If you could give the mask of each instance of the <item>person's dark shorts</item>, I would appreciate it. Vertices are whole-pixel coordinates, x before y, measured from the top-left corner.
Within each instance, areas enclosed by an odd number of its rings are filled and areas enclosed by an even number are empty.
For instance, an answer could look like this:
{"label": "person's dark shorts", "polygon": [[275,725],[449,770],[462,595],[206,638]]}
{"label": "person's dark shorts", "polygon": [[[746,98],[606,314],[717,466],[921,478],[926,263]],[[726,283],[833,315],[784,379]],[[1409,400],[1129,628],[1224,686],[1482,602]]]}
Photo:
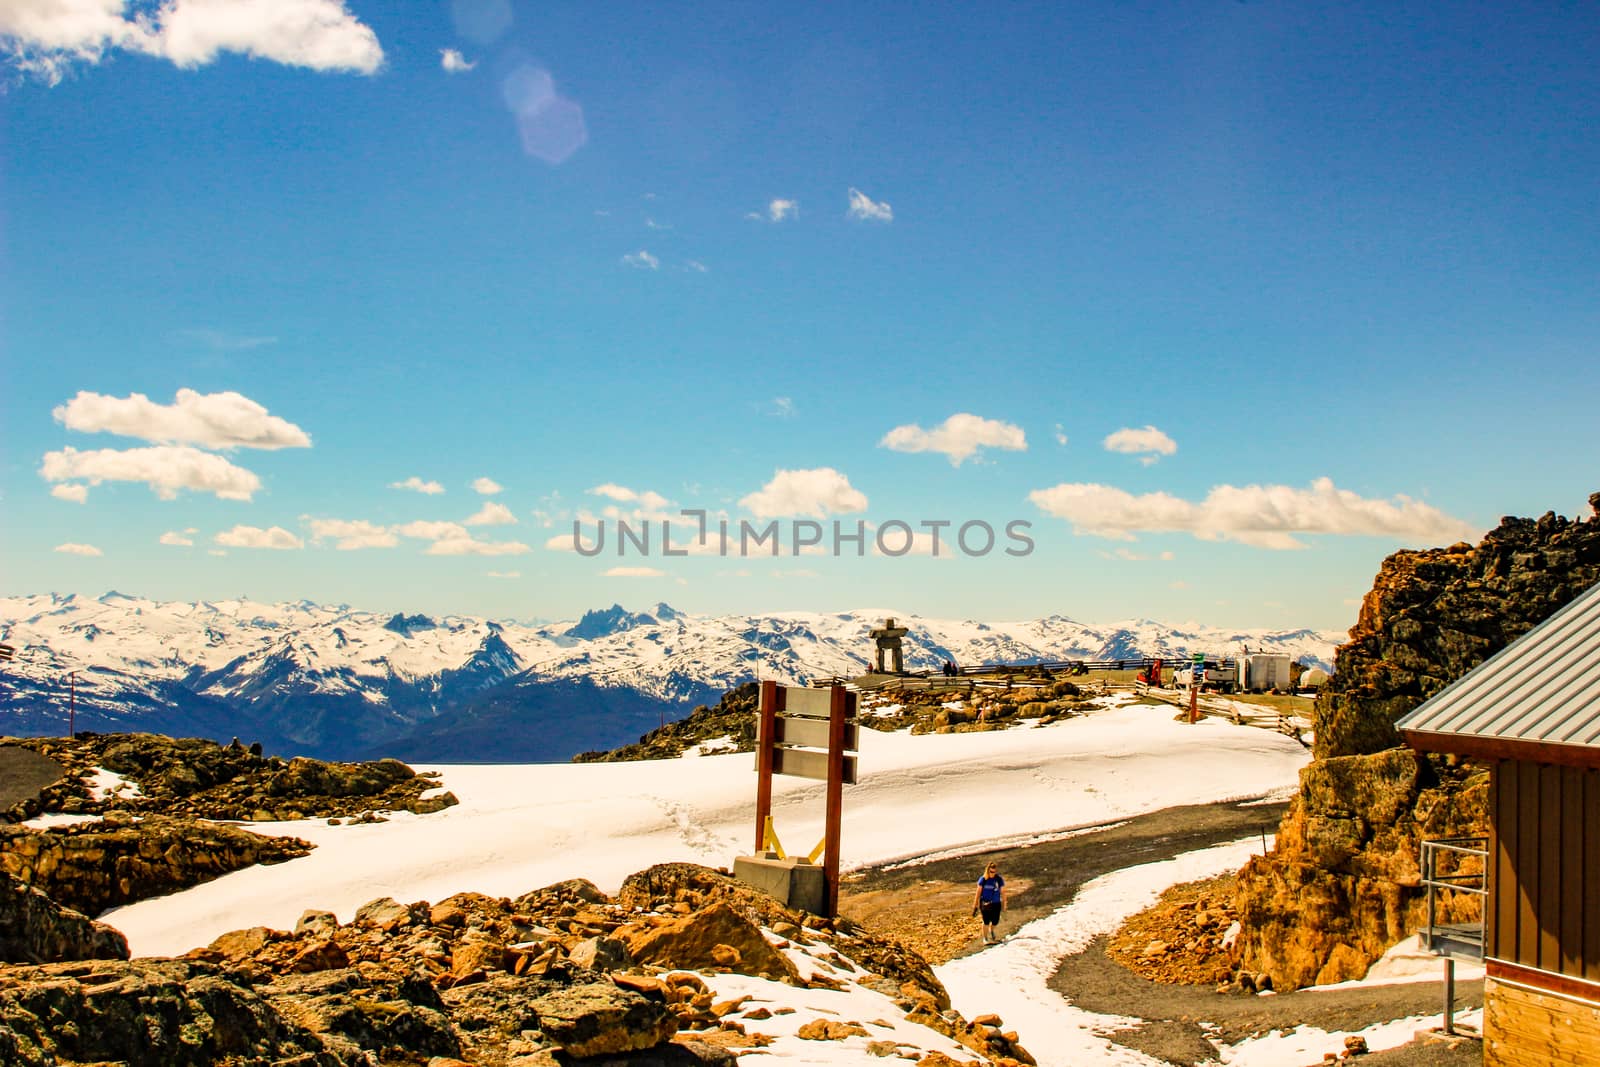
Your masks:
{"label": "person's dark shorts", "polygon": [[988,925],[994,925],[998,923],[1002,910],[1002,904],[998,902],[985,902],[980,905],[983,922]]}

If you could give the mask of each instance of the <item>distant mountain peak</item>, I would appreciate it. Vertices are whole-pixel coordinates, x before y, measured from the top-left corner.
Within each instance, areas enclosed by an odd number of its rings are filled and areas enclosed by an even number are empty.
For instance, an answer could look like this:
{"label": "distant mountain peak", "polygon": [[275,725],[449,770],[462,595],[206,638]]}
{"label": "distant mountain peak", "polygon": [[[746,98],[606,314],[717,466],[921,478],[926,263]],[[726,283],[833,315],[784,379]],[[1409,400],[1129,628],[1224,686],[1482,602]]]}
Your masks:
{"label": "distant mountain peak", "polygon": [[661,611],[665,608],[667,619],[675,618],[680,614],[664,603],[657,604],[657,615],[630,612],[615,603],[608,608],[591,610],[585,613],[578,622],[564,632],[562,636],[582,640],[590,640],[621,633],[645,625],[652,625],[662,621]]}
{"label": "distant mountain peak", "polygon": [[408,616],[401,612],[396,614],[384,624],[384,629],[397,633],[408,638],[419,632],[435,629],[437,625],[434,620],[425,615],[419,614]]}

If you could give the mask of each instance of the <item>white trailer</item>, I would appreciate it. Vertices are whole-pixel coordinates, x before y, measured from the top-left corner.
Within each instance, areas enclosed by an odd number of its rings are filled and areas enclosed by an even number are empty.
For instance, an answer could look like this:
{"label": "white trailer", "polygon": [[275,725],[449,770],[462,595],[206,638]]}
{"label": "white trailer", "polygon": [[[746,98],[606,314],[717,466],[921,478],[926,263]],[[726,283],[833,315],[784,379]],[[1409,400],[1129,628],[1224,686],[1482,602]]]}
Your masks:
{"label": "white trailer", "polygon": [[1245,653],[1238,660],[1240,675],[1239,688],[1251,692],[1262,692],[1273,690],[1292,692],[1292,657],[1287,654],[1257,653]]}

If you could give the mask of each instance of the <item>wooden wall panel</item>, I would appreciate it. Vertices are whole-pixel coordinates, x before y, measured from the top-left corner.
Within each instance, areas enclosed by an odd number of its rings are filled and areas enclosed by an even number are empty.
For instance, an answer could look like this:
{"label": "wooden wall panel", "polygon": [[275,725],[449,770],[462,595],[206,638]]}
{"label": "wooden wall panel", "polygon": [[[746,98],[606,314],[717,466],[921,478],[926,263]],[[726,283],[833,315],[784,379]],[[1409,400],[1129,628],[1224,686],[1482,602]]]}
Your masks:
{"label": "wooden wall panel", "polygon": [[1518,788],[1515,800],[1516,808],[1511,814],[1518,826],[1513,852],[1513,866],[1518,879],[1516,939],[1514,943],[1512,961],[1537,967],[1538,925],[1535,912],[1539,895],[1539,865],[1537,861],[1540,836],[1539,804],[1540,800],[1538,767],[1518,761]]}
{"label": "wooden wall panel", "polygon": [[1585,878],[1590,880],[1584,897],[1588,902],[1583,922],[1583,961],[1582,976],[1592,981],[1600,981],[1600,771],[1589,770],[1584,773],[1582,798],[1584,837],[1583,866]]}
{"label": "wooden wall panel", "polygon": [[1585,771],[1575,767],[1561,767],[1558,773],[1561,794],[1564,800],[1558,844],[1561,860],[1561,898],[1565,905],[1555,925],[1560,948],[1558,960],[1553,967],[1566,975],[1586,976],[1584,965],[1584,926],[1589,908],[1585,906],[1585,835],[1583,822]]}
{"label": "wooden wall panel", "polygon": [[1600,1062],[1600,1007],[1490,979],[1486,979],[1483,1061],[1486,1067],[1586,1067]]}
{"label": "wooden wall panel", "polygon": [[1491,839],[1491,903],[1486,920],[1486,947],[1488,957],[1600,982],[1600,770],[1505,760],[1494,767],[1489,801],[1493,832]]}
{"label": "wooden wall panel", "polygon": [[[1535,898],[1537,911],[1535,943],[1530,946],[1538,957],[1535,966],[1560,973],[1561,969],[1559,934],[1562,916],[1567,905],[1562,898],[1562,837],[1563,809],[1561,792],[1562,780],[1560,767],[1549,765],[1538,767],[1539,795],[1539,825],[1536,854],[1529,859],[1539,867],[1539,880]],[[1570,906],[1581,910],[1582,900],[1573,900]]]}

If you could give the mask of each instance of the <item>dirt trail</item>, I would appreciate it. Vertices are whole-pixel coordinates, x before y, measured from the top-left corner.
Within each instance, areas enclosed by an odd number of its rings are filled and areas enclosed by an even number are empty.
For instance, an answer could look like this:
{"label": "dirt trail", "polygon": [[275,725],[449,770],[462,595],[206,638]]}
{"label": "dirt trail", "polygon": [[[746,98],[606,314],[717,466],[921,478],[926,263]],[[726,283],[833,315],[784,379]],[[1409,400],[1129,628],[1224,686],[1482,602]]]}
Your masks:
{"label": "dirt trail", "polygon": [[[1261,833],[1272,834],[1286,805],[1236,802],[1171,808],[1051,842],[991,850],[894,869],[872,868],[851,873],[841,888],[841,912],[906,942],[936,963],[983,949],[978,922],[970,917],[973,885],[987,861],[998,861],[1012,900],[1002,926],[1007,932],[1069,903],[1083,884],[1104,874]],[[1191,1064],[1216,1057],[1206,1032],[1230,1042],[1272,1030],[1310,1024],[1328,1031],[1357,1030],[1378,1022],[1441,1011],[1442,981],[1325,992],[1309,991],[1263,996],[1217,994],[1212,986],[1157,985],[1132,973],[1106,955],[1106,938],[1098,938],[1083,951],[1063,960],[1050,985],[1073,1003],[1091,1012],[1138,1017],[1144,1024],[1113,1036],[1114,1041],[1174,1064]],[[1476,1062],[1476,1047],[1421,1049],[1385,1054],[1398,1064],[1462,1064]],[[1457,1010],[1481,1005],[1482,982],[1457,982]]]}

